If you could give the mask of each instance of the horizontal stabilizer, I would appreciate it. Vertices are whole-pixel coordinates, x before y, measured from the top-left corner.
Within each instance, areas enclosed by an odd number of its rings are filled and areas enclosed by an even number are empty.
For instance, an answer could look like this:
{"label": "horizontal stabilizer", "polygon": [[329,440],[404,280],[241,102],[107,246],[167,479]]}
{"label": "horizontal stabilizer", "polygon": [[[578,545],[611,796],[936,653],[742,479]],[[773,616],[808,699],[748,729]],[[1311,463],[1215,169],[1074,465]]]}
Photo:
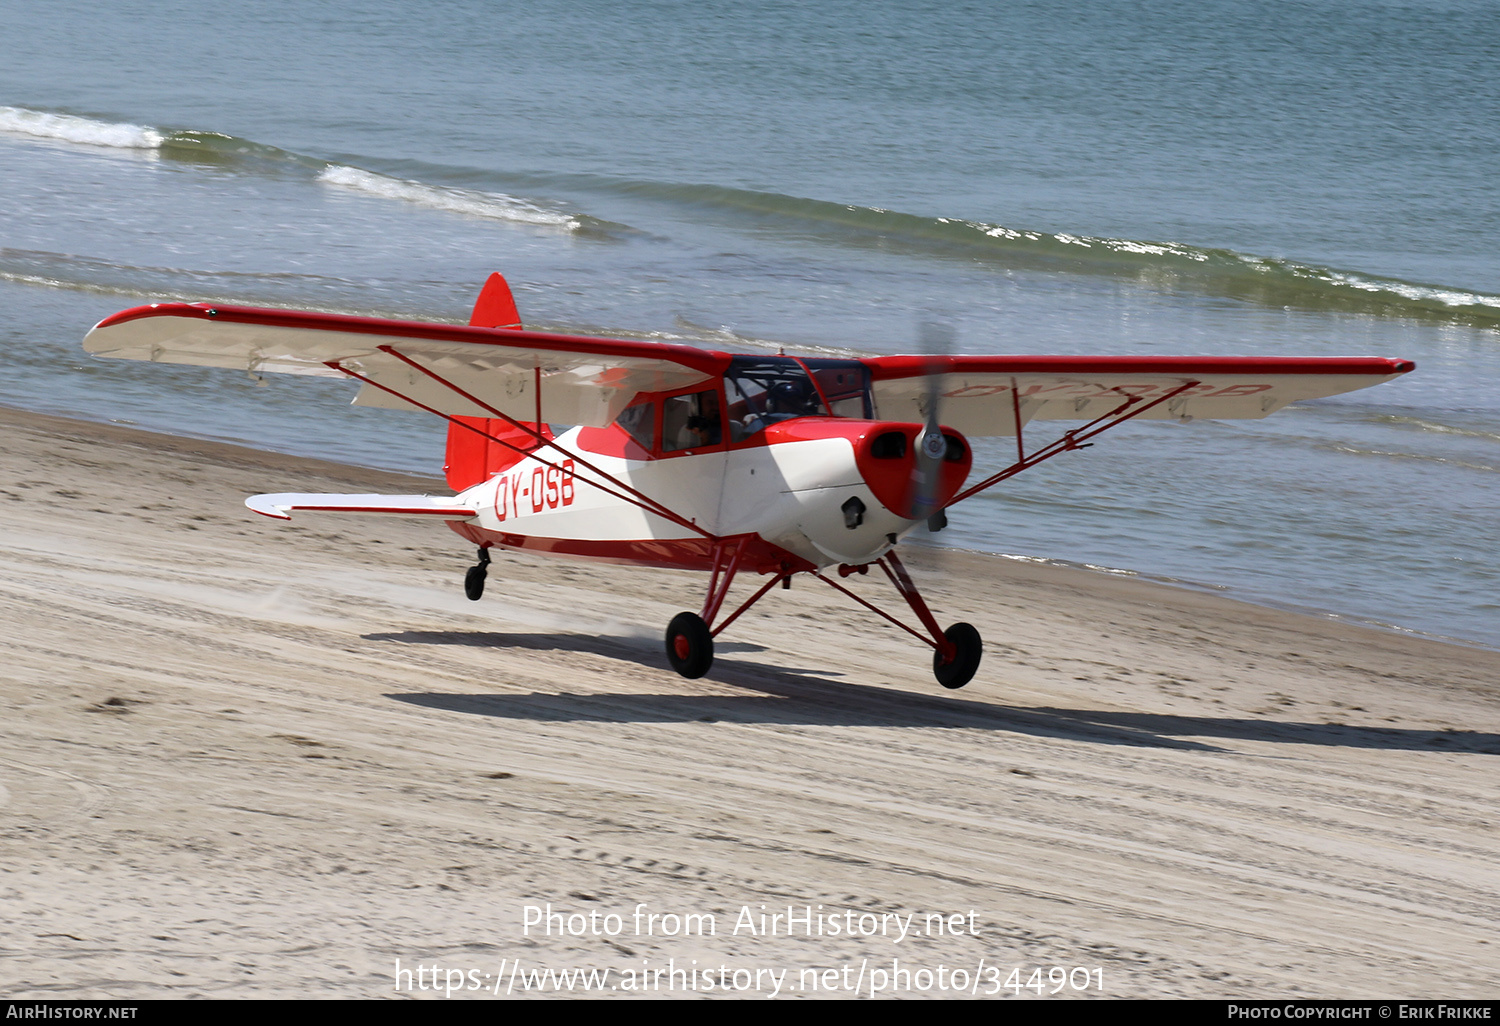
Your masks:
{"label": "horizontal stabilizer", "polygon": [[449,520],[471,520],[478,514],[474,508],[457,505],[453,497],[417,495],[279,493],[254,495],[245,500],[246,506],[255,512],[275,519],[290,520],[292,511],[374,514],[387,516],[425,517]]}

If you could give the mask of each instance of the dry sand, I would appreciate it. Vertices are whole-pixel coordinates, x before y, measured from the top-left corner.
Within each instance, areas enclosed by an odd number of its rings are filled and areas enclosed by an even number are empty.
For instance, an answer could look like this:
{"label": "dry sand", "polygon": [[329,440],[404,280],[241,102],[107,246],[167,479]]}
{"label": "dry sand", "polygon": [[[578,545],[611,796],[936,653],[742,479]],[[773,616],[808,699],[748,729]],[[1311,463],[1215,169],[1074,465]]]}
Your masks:
{"label": "dry sand", "polygon": [[[668,670],[658,638],[672,613],[699,606],[704,577],[498,555],[484,601],[468,603],[459,584],[473,553],[441,525],[307,516],[285,525],[252,515],[240,502],[253,491],[413,491],[437,483],[15,411],[0,413],[0,997],[394,997],[398,962],[418,998],[433,980],[519,989],[515,968],[628,970],[697,969],[696,984],[759,981],[747,994],[806,992],[814,968],[821,987],[884,983],[901,993],[965,982],[982,994],[1050,967],[1089,969],[1089,993],[1117,997],[1495,997],[1500,994],[1500,829],[1500,654],[1270,610],[1150,583],[959,553],[908,557],[942,620],[972,620],[988,640],[980,675],[964,692],[942,692],[920,645],[811,580],[771,596],[722,636],[711,677],[688,682]],[[814,936],[747,933],[739,913],[785,913],[812,908]],[[547,906],[614,937],[525,931],[526,906]],[[714,915],[714,935],[664,936],[684,914]],[[891,934],[816,936],[817,924],[858,925]],[[885,605],[893,599],[870,577],[857,586]],[[925,936],[936,912],[957,932]]]}

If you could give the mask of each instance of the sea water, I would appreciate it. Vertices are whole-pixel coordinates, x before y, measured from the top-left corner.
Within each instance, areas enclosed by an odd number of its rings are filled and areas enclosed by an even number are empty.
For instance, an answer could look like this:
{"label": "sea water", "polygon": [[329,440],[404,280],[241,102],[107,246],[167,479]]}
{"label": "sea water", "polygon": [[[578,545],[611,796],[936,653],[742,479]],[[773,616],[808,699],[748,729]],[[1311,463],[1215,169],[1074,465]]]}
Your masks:
{"label": "sea water", "polygon": [[[1500,646],[1500,260],[1500,4],[1460,2],[826,3],[331,2],[0,4],[0,403],[386,467],[433,472],[441,463],[443,424],[417,415],[348,407],[343,384],[89,359],[78,343],[93,322],[120,308],[171,298],[461,322],[490,271],[508,275],[527,326],[747,351],[878,354],[916,351],[921,322],[950,324],[958,352],[1403,357],[1419,367],[1397,383],[1286,409],[1265,421],[1131,424],[958,507],[934,543],[1084,564],[1222,590],[1237,597]],[[981,463],[1003,466],[1013,441],[976,445]]]}

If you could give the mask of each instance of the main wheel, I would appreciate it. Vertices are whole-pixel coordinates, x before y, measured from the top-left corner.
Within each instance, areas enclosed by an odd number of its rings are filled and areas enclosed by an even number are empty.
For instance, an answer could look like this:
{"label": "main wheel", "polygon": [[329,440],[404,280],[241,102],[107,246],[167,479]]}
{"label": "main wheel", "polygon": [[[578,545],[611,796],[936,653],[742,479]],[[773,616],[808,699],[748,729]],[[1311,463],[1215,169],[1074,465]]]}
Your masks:
{"label": "main wheel", "polygon": [[945,662],[940,652],[934,654],[934,673],[938,682],[947,689],[960,689],[972,679],[978,668],[982,654],[982,641],[978,631],[969,623],[958,623],[949,627],[944,633],[945,638],[955,647],[952,657]]}
{"label": "main wheel", "polygon": [[692,679],[701,677],[707,673],[713,663],[713,638],[708,626],[696,613],[682,612],[673,618],[666,631],[665,640],[667,656],[674,670],[684,677]]}
{"label": "main wheel", "polygon": [[465,575],[464,586],[466,596],[471,600],[478,601],[482,596],[486,580],[487,568],[483,563],[469,568]]}

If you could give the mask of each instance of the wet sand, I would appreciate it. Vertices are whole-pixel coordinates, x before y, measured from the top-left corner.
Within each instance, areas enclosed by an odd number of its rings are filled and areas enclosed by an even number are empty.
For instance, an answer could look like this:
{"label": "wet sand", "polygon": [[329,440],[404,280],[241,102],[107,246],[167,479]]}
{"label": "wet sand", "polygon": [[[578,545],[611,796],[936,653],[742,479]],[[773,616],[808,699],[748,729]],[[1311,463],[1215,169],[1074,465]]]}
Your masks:
{"label": "wet sand", "polygon": [[[972,621],[988,643],[975,683],[949,694],[934,684],[924,647],[812,580],[772,594],[721,637],[710,677],[687,682],[668,669],[659,636],[673,613],[700,606],[703,576],[497,556],[484,600],[468,603],[460,584],[473,552],[439,524],[308,516],[277,524],[242,507],[254,491],[441,491],[438,482],[0,409],[0,993],[9,998],[442,996],[517,992],[535,970],[609,969],[603,985],[679,994],[778,993],[930,993],[992,993],[1066,969],[1064,992],[1112,997],[1494,997],[1500,993],[1500,827],[1500,654],[1265,608],[1142,581],[964,553],[912,550],[907,559],[942,622]],[[854,586],[890,609],[894,600],[872,575]]]}

